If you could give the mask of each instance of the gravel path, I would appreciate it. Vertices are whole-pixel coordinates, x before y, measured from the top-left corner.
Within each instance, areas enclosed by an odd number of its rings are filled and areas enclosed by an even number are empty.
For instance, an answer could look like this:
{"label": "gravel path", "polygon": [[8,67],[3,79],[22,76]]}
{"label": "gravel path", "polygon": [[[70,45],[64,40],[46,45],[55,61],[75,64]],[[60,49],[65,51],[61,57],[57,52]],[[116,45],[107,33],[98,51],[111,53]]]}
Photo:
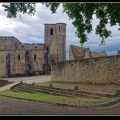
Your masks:
{"label": "gravel path", "polygon": [[24,81],[28,83],[35,82],[47,82],[51,80],[51,76],[49,75],[45,76],[47,75],[40,75],[42,76],[37,76],[23,77],[18,77],[4,78],[0,78],[0,80],[8,80],[13,82],[17,82]]}
{"label": "gravel path", "polygon": [[113,109],[113,108],[103,110],[97,109],[83,108],[79,108],[64,106],[53,105],[45,103],[36,102],[17,99],[4,97],[0,97],[0,115],[120,115],[120,105]]}

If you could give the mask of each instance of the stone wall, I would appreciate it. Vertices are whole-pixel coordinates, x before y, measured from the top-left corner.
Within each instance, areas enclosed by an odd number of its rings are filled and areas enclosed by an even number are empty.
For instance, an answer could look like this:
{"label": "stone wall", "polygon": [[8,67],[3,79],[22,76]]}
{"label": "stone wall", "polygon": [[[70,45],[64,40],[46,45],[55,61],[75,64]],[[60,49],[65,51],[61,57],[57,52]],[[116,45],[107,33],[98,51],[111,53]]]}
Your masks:
{"label": "stone wall", "polygon": [[5,77],[6,75],[6,55],[10,52],[8,51],[3,51],[1,52],[0,50],[0,77]]}
{"label": "stone wall", "polygon": [[72,45],[70,45],[69,48],[69,60],[74,60],[75,59],[74,56],[72,49]]}
{"label": "stone wall", "polygon": [[111,83],[120,84],[120,56],[118,55],[114,55],[116,56],[109,56],[93,58],[89,59],[77,60],[63,61],[65,62],[52,63],[51,72],[51,78],[52,80],[61,81],[77,82],[81,82],[102,83]]}
{"label": "stone wall", "polygon": [[19,44],[17,45],[17,49],[24,50],[43,50],[41,51],[45,50],[45,44],[29,44],[25,43],[23,44]]}
{"label": "stone wall", "polygon": [[[9,51],[0,51],[0,77],[7,77],[6,72],[6,57],[9,53],[10,55],[10,74],[11,76],[18,75],[24,75],[25,73],[25,55],[26,51],[24,50],[13,50]],[[30,73],[36,72],[40,72],[43,71],[44,57],[44,53],[45,51],[36,50],[32,50],[31,52],[30,50]],[[18,57],[20,54],[20,59],[18,59]],[[36,54],[36,60],[34,57]]]}
{"label": "stone wall", "polygon": [[[44,52],[46,51],[32,51],[31,54],[31,72],[39,71],[43,71],[44,57]],[[34,55],[36,55],[36,60],[34,60]]]}
{"label": "stone wall", "polygon": [[[14,75],[15,74],[24,74],[25,70],[25,66],[24,68],[25,64],[25,51],[20,50],[16,50],[14,51],[10,51],[11,61],[10,65],[11,64],[10,74]],[[20,59],[18,61],[18,55],[20,55]]]}

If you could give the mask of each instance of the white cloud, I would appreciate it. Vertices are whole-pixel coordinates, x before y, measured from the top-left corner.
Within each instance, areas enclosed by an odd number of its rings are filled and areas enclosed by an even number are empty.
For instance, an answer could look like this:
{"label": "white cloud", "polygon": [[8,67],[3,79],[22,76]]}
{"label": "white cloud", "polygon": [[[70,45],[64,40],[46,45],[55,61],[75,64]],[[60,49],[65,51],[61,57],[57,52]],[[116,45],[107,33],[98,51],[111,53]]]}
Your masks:
{"label": "white cloud", "polygon": [[[24,43],[44,43],[44,24],[46,23],[50,23],[55,24],[53,23],[63,22],[67,24],[66,29],[66,43],[67,59],[68,57],[69,45],[71,44],[81,46],[79,42],[79,40],[75,35],[76,28],[72,25],[72,20],[69,20],[69,17],[65,14],[67,13],[62,13],[62,8],[61,4],[57,11],[57,13],[53,14],[52,13],[49,9],[50,8],[46,8],[46,6],[39,3],[36,4],[36,14],[33,16],[32,17],[26,14],[21,15],[21,19],[20,17],[10,19],[6,17],[7,15],[7,13],[3,10],[5,9],[1,6],[2,4],[1,2],[0,4],[0,36],[14,36]],[[111,28],[108,24],[107,27],[108,29],[112,30],[112,37],[106,39],[106,44],[101,46],[99,46],[101,39],[99,36],[95,35],[95,28],[99,21],[94,15],[93,17],[93,22],[92,20],[93,26],[93,31],[92,33],[88,35],[88,41],[82,46],[88,48],[88,47],[93,51],[99,52],[105,50],[110,55],[117,54],[117,50],[119,50],[120,48],[120,35],[118,29],[118,25]]]}

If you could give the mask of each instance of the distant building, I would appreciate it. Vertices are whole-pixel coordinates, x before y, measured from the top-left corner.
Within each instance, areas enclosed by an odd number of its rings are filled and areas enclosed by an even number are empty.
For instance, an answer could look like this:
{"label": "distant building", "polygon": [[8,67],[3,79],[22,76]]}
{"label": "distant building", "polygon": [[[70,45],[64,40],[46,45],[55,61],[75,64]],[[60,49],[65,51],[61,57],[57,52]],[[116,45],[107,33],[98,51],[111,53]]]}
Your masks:
{"label": "distant building", "polygon": [[77,60],[87,58],[91,57],[90,56],[90,52],[89,48],[85,48],[72,45],[70,45],[69,48],[69,60]]}
{"label": "distant building", "polygon": [[98,57],[107,56],[106,52],[104,51],[98,53],[96,52],[91,52],[91,57]]}
{"label": "distant building", "polygon": [[91,52],[89,48],[80,47],[78,46],[70,45],[69,48],[69,60],[78,60],[86,58],[91,58],[98,57],[107,56],[106,52],[104,51],[98,53],[96,52]]}

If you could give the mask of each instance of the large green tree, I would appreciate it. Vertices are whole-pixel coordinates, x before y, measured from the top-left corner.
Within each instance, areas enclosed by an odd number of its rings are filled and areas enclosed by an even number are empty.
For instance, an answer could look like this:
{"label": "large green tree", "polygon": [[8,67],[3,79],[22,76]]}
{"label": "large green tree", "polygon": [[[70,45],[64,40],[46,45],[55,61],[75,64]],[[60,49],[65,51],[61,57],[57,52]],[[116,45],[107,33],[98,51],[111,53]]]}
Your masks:
{"label": "large green tree", "polygon": [[[97,34],[102,38],[101,43],[103,43],[106,38],[110,37],[112,32],[105,27],[107,26],[105,25],[110,24],[110,26],[119,25],[120,27],[120,3],[41,3],[44,5],[49,8],[52,12],[52,13],[56,13],[56,11],[60,4],[62,4],[63,10],[69,17],[69,18],[73,20],[72,24],[73,24],[76,29],[75,35],[76,33],[76,35],[80,40],[81,45],[87,41],[87,34],[92,32],[92,23],[93,15],[95,14],[97,19],[99,19],[99,23],[96,27],[96,34]],[[34,15],[36,11],[36,3],[6,3],[8,4],[3,4],[4,9],[7,13],[7,17],[10,18],[14,18],[21,14],[22,12],[22,14],[26,13],[30,15]],[[120,28],[117,29],[120,30]]]}

